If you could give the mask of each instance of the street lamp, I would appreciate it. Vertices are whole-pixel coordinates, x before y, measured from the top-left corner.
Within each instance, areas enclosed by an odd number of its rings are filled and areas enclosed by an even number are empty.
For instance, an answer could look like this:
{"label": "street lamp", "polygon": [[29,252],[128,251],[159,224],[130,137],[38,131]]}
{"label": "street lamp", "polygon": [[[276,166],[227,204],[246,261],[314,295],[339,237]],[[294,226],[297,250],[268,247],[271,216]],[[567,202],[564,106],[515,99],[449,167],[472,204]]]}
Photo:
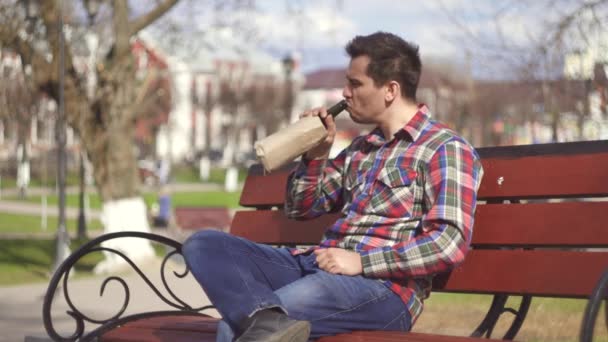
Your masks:
{"label": "street lamp", "polygon": [[85,9],[87,13],[89,22],[89,25],[92,25],[101,5],[101,1],[99,0],[84,0]]}
{"label": "street lamp", "polygon": [[290,53],[283,58],[282,63],[284,68],[285,76],[285,88],[284,109],[286,117],[287,123],[289,123],[291,119],[291,113],[293,106],[294,98],[292,82],[292,75],[295,68],[295,60]]}
{"label": "street lamp", "polygon": [[[64,63],[65,57],[64,55],[65,51],[64,47],[65,43],[63,33],[62,2],[59,0],[58,17],[56,25],[57,34],[59,35],[59,63],[58,106],[56,125],[56,139],[58,155],[57,172],[58,195],[59,199],[58,208],[59,212],[57,233],[56,234],[56,253],[53,270],[56,271],[69,254],[69,238],[66,227],[65,204],[66,155],[65,154],[66,132],[64,109],[64,81],[65,67]],[[32,27],[39,15],[39,0],[22,0],[26,19]]]}
{"label": "street lamp", "polygon": [[69,238],[66,227],[66,217],[65,213],[66,201],[66,196],[65,192],[66,184],[66,129],[64,91],[65,57],[65,38],[63,32],[62,1],[58,1],[58,11],[57,30],[59,45],[59,62],[58,107],[56,127],[56,133],[58,156],[58,169],[57,180],[58,184],[59,210],[58,224],[56,242],[56,254],[54,266],[54,272],[58,269],[63,261],[69,256]]}
{"label": "street lamp", "polygon": [[37,18],[39,14],[39,0],[22,0],[22,4],[24,8],[26,16],[26,19],[31,22]]}
{"label": "street lamp", "polygon": [[[82,149],[83,142],[81,136],[81,149],[79,159],[79,208],[77,224],[77,235],[80,240],[86,238],[86,234],[87,228],[85,212],[85,193],[86,189],[85,178],[85,153]],[[88,16],[88,22],[89,26],[92,26],[95,18],[99,10],[100,4],[100,0],[84,0],[84,6]],[[89,72],[94,72],[94,70],[89,70]]]}

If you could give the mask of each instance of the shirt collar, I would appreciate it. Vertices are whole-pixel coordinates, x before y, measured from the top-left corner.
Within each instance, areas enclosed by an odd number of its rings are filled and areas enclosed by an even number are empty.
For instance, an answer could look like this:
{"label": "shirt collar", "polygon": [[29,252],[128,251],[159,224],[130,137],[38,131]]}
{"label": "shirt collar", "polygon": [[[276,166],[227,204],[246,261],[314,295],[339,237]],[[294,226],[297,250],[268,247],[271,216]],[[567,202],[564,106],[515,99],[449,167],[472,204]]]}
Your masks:
{"label": "shirt collar", "polygon": [[[407,139],[415,142],[421,134],[424,128],[430,119],[430,115],[428,107],[424,104],[418,104],[418,110],[406,125],[400,130],[394,134],[394,139]],[[380,146],[387,142],[378,126],[374,130],[367,135],[365,140],[372,145],[376,146]]]}

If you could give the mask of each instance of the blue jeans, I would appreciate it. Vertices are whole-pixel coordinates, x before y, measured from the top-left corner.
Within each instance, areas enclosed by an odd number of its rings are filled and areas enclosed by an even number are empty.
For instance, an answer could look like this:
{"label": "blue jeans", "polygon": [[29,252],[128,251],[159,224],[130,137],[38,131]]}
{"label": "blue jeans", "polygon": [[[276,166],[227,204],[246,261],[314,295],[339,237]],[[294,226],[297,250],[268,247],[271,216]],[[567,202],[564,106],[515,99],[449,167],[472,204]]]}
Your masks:
{"label": "blue jeans", "polygon": [[218,330],[217,341],[232,341],[235,335],[240,333],[240,326],[245,319],[257,311],[268,308],[280,308],[293,319],[309,321],[312,325],[311,338],[359,330],[379,330],[410,331],[411,317],[402,299],[379,281],[361,276],[334,275],[319,269],[315,262],[315,254],[292,256],[288,249],[259,244],[223,232],[212,230],[204,230],[193,235],[184,243],[182,252],[188,266],[196,279],[222,316]]}

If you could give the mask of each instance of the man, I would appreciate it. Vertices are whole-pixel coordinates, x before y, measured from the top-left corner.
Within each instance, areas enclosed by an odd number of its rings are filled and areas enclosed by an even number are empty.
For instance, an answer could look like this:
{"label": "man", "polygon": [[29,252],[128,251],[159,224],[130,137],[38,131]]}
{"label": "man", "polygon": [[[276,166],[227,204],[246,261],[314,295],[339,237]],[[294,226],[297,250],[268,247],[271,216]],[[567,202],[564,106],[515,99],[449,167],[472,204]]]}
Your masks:
{"label": "man", "polygon": [[422,310],[422,302],[428,295],[433,275],[450,269],[463,261],[471,239],[477,191],[483,171],[477,154],[467,142],[445,127],[432,120],[426,106],[416,104],[416,90],[421,70],[418,48],[389,33],[378,32],[368,36],[357,36],[345,48],[351,58],[343,92],[351,118],[356,122],[377,126],[370,134],[358,137],[333,160],[327,160],[336,130],[333,118],[322,108],[305,112],[301,116],[318,115],[323,119],[330,133],[326,140],[305,154],[288,181],[285,213],[291,218],[312,218],[335,210],[343,214],[326,232],[319,246],[305,251],[261,245],[219,232],[204,231],[192,236],[184,245],[183,253],[192,272],[223,317],[218,334],[218,340],[257,341],[299,341],[356,330],[385,330],[408,331]]}

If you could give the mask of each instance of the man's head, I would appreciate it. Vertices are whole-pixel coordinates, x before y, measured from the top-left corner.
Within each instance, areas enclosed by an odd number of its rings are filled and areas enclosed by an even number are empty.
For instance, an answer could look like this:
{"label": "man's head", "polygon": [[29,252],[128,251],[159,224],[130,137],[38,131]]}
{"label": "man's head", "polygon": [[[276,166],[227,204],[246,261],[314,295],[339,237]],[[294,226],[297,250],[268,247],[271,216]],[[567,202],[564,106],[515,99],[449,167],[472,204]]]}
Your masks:
{"label": "man's head", "polygon": [[384,32],[377,32],[367,36],[357,36],[348,43],[345,49],[349,56],[353,59],[360,56],[368,56],[370,60],[367,70],[367,75],[372,78],[377,87],[384,85],[389,81],[393,80],[399,83],[401,88],[401,95],[412,102],[416,102],[416,92],[420,76],[422,66],[418,50],[418,46],[414,45],[393,34]]}
{"label": "man's head", "polygon": [[355,122],[372,124],[380,124],[388,118],[385,114],[387,110],[394,102],[416,104],[416,91],[421,69],[421,64],[417,47],[392,34],[381,32],[366,36],[356,36],[345,48],[351,59],[346,75],[347,83],[343,90],[343,95],[347,102],[351,117]]}

